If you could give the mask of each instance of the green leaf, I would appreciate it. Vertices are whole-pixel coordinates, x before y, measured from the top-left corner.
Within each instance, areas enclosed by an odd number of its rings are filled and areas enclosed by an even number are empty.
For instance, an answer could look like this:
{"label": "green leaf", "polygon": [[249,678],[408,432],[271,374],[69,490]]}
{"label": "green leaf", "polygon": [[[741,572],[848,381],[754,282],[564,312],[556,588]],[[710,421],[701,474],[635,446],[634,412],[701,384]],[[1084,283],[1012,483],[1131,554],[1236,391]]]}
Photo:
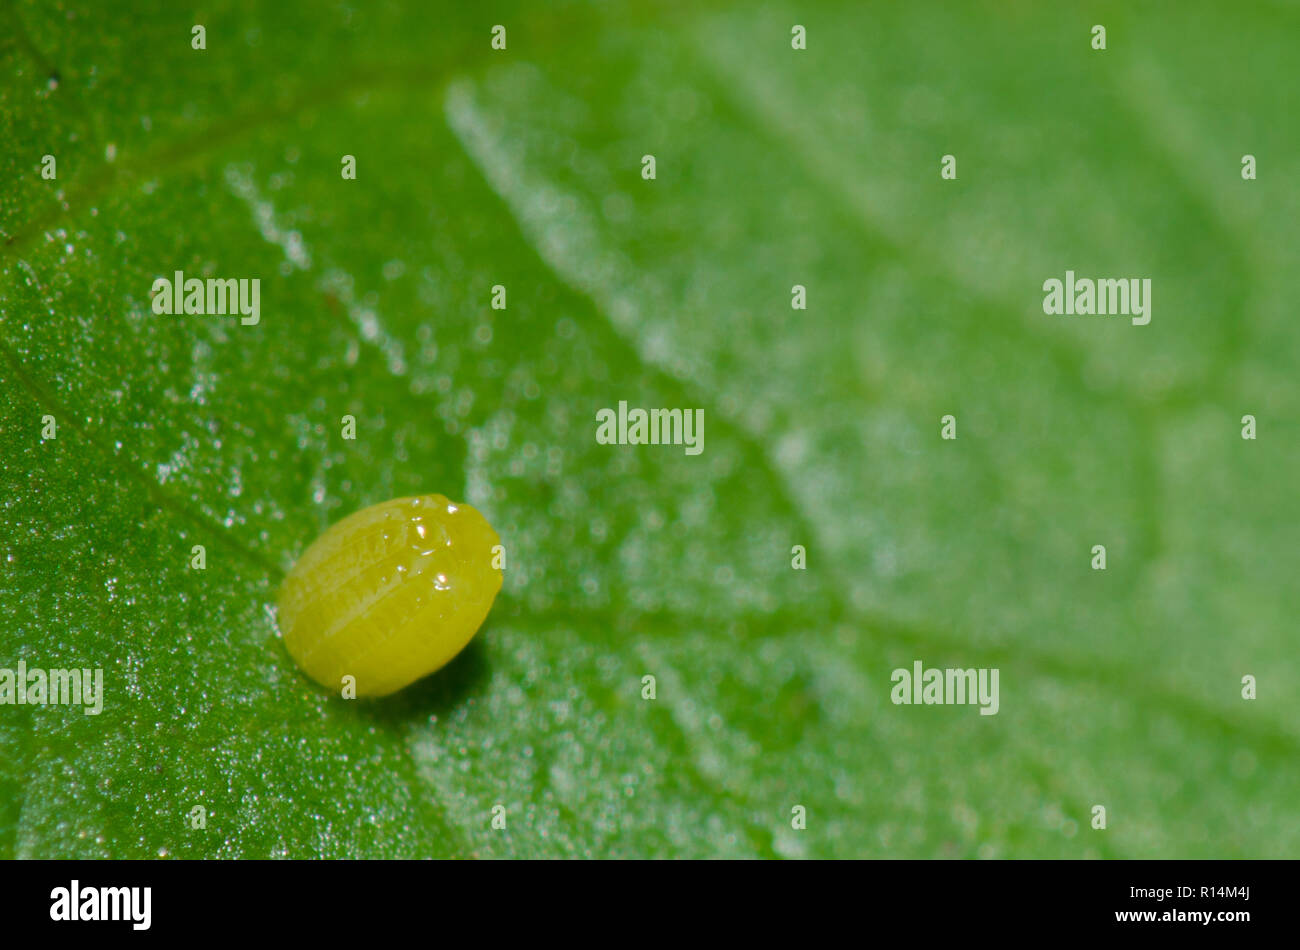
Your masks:
{"label": "green leaf", "polygon": [[[335,7],[282,1],[224,3],[205,17],[207,49],[190,48],[191,13],[160,4],[5,4],[0,86],[0,425],[0,667],[102,667],[106,696],[99,716],[73,706],[0,705],[0,855],[26,857],[808,856],[1279,857],[1295,853],[1299,664],[1294,647],[1299,332],[1293,316],[1300,144],[1289,122],[1295,10],[1096,5],[1084,16],[995,4],[775,5],[746,9],[518,5],[483,15],[464,5]],[[388,700],[350,703],[306,680],[285,652],[273,619],[277,583],[328,524],[368,504],[423,491],[464,499],[486,513],[509,551],[505,586],[481,634],[447,669]],[[1041,284],[1065,272],[1153,278],[1153,321],[1043,315]],[[151,283],[178,269],[191,276],[261,278],[261,322],[152,313]],[[595,412],[618,405],[704,409],[704,451],[596,444]],[[1000,670],[1000,709],[893,704],[891,671],[924,665]],[[1260,179],[1239,178],[1244,153],[1258,155]],[[808,50],[790,49],[791,24],[807,26]],[[508,49],[489,48],[492,24],[508,26]],[[1090,570],[1092,545],[1107,545],[1108,570]],[[1110,31],[1104,53],[1088,46],[1096,22]],[[808,287],[808,310],[790,309],[792,285]],[[1259,439],[1239,437],[1245,413],[1258,416]],[[946,413],[958,417],[957,441],[938,437]],[[808,570],[791,570],[791,546],[807,547]],[[956,182],[937,174],[947,153],[958,157]],[[342,415],[357,417],[357,441],[340,438]],[[508,287],[507,310],[489,308],[495,284]],[[40,177],[42,155],[57,156],[57,180]],[[345,154],[358,157],[355,182],[338,174]]]}

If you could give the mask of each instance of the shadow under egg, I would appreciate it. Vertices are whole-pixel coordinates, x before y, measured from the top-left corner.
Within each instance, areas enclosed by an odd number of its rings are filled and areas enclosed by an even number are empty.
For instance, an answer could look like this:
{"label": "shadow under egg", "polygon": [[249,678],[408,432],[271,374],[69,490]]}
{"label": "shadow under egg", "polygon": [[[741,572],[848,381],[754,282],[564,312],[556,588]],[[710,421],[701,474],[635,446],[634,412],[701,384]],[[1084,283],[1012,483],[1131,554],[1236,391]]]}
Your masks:
{"label": "shadow under egg", "polygon": [[449,663],[437,671],[388,696],[347,700],[336,696],[332,702],[353,706],[356,715],[385,726],[397,726],[414,722],[426,722],[431,716],[444,717],[472,696],[481,692],[489,678],[491,670],[484,641],[485,634],[490,636],[490,623],[486,623],[477,636]]}

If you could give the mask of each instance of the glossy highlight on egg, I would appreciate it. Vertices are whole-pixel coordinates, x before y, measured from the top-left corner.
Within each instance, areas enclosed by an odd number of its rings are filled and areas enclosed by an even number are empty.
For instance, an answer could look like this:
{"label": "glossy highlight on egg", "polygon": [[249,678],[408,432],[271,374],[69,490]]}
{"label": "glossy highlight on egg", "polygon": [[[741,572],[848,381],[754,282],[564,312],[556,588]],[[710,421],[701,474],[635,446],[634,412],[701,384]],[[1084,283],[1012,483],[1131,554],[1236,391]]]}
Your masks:
{"label": "glossy highlight on egg", "polygon": [[389,695],[443,667],[466,646],[483,623],[502,584],[502,572],[494,565],[499,538],[482,514],[470,506],[449,501],[445,496],[433,494],[394,499],[360,510],[333,525],[306,549],[280,587],[277,618],[289,653],[310,678],[331,689],[342,689],[345,675],[354,677],[357,697]]}

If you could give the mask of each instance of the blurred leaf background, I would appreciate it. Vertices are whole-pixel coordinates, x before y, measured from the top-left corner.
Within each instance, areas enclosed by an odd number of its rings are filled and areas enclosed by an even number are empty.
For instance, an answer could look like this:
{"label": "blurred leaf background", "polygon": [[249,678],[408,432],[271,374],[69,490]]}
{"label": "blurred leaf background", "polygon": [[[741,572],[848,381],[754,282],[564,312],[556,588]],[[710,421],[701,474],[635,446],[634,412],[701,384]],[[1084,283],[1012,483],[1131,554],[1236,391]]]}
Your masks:
{"label": "blurred leaf background", "polygon": [[[1300,847],[1296,550],[1299,140],[1294,55],[1300,20],[1294,4],[1114,3],[491,4],[228,2],[201,5],[6,0],[0,7],[0,665],[105,667],[106,709],[17,706],[0,708],[0,855],[22,857],[772,856],[797,857],[1286,857]],[[482,634],[450,668],[385,702],[332,699],[298,673],[278,638],[271,609],[282,573],[330,522],[391,496],[434,491],[469,501],[487,514],[509,549],[506,585]],[[1042,315],[1042,281],[1065,272],[1153,279],[1153,322]],[[890,704],[890,671],[912,663],[1001,668],[1001,713]],[[262,323],[151,313],[152,279],[179,269],[189,276],[261,277]],[[623,399],[635,406],[705,408],[705,452],[596,445],[594,413]],[[958,441],[938,439],[942,414],[958,416]],[[188,569],[191,545],[208,547],[208,570]],[[957,156],[958,180],[940,181],[940,156]],[[1244,153],[1258,156],[1259,181],[1241,181]],[[1258,441],[1239,438],[1244,413],[1258,416]],[[1096,543],[1108,546],[1109,570],[1088,569]],[[1107,25],[1108,50],[1089,48],[1092,24]],[[793,284],[808,287],[808,311],[790,310]],[[790,50],[792,24],[807,27],[808,51]],[[1108,807],[1108,830],[1088,827],[1093,804]],[[487,306],[496,283],[508,286],[507,311]],[[790,569],[793,544],[807,546],[808,571]],[[57,182],[38,175],[44,153],[57,156]],[[358,180],[340,179],[342,155],[357,156]],[[508,27],[508,50],[488,48],[496,23]],[[658,677],[658,700],[639,698],[644,674]],[[1246,673],[1260,680],[1255,703],[1239,697]],[[58,439],[40,440],[43,414],[58,418]],[[207,50],[190,49],[192,24],[207,27]],[[355,443],[339,438],[346,413],[359,420]],[[657,156],[657,181],[639,177],[645,153]],[[793,805],[808,808],[807,830],[791,830]]]}

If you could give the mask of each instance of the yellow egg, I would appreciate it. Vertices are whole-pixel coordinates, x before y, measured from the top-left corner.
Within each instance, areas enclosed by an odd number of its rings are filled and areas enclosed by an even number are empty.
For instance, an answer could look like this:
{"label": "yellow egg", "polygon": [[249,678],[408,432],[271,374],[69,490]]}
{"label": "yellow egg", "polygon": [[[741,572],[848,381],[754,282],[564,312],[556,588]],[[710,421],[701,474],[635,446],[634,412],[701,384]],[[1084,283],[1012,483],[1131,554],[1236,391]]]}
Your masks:
{"label": "yellow egg", "polygon": [[395,499],[366,508],[334,524],[304,552],[280,588],[277,619],[289,652],[310,678],[329,688],[342,690],[347,676],[355,677],[356,696],[382,696],[395,692],[444,666],[466,646],[484,621],[502,584],[497,535],[479,511],[438,494]]}

